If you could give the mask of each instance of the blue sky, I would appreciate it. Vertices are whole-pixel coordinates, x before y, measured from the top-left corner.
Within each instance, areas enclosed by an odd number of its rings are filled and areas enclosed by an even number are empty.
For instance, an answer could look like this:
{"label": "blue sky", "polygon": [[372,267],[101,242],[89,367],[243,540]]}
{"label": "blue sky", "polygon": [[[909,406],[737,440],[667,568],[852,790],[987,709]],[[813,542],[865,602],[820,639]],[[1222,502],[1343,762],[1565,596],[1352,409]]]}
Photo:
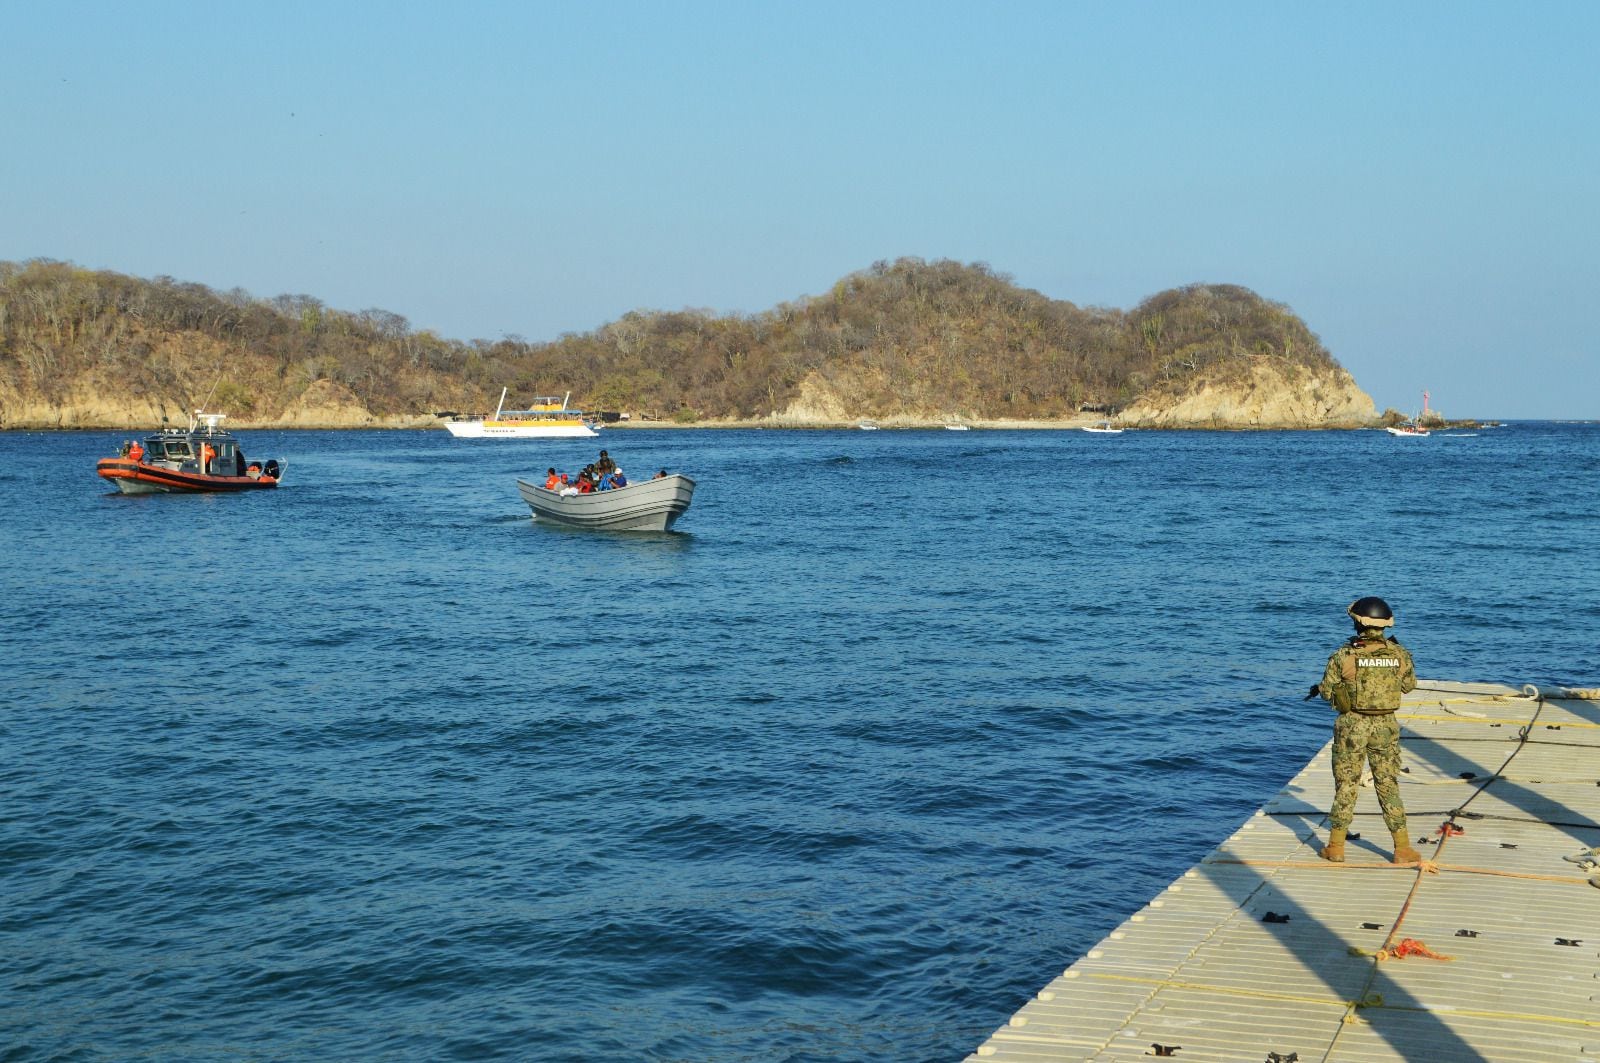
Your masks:
{"label": "blue sky", "polygon": [[1125,308],[1162,289],[1193,282],[1241,283],[1296,310],[1379,404],[1414,412],[1425,387],[1448,416],[1600,418],[1600,193],[1600,4],[1161,3],[138,3],[11,4],[0,18],[0,259],[54,258],[145,277],[164,275],[265,297],[304,292],[345,311],[381,307],[448,337],[549,339],[594,328],[635,308],[755,312],[827,289],[841,276],[900,255],[982,262],[1055,299]]}

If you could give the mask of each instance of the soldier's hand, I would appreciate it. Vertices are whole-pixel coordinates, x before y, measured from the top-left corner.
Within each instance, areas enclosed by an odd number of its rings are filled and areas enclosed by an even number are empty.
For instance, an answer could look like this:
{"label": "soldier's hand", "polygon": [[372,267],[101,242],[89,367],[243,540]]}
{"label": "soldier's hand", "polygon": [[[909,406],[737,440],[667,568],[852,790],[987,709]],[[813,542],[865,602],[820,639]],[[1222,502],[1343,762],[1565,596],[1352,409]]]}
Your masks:
{"label": "soldier's hand", "polygon": [[1309,691],[1304,700],[1311,700],[1320,697],[1320,684],[1312,684]]}

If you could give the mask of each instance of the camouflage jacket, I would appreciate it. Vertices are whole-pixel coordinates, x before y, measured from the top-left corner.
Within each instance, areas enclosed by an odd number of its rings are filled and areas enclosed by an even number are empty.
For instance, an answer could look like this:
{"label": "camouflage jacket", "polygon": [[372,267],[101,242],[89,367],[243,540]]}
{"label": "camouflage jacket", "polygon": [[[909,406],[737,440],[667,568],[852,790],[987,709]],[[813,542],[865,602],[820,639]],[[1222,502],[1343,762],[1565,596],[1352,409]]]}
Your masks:
{"label": "camouflage jacket", "polygon": [[1412,659],[1408,651],[1395,639],[1357,636],[1351,638],[1329,658],[1318,692],[1340,712],[1357,711],[1366,714],[1391,714],[1399,707],[1402,694],[1416,688],[1416,680]]}

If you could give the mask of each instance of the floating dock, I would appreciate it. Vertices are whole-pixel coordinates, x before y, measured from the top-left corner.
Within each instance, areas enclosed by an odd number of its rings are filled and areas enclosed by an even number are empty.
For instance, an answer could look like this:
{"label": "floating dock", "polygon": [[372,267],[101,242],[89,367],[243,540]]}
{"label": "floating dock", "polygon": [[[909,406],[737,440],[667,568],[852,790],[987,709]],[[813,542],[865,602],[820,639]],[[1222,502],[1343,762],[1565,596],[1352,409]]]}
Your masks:
{"label": "floating dock", "polygon": [[1410,1063],[1600,1061],[1600,871],[1590,850],[1600,847],[1600,700],[1598,691],[1429,682],[1405,697],[1399,716],[1402,738],[1401,790],[1420,864],[1390,865],[1391,842],[1371,787],[1364,782],[1343,865],[1320,860],[1332,797],[1331,742],[1244,826],[1046,986],[967,1058],[968,1063],[1138,1062],[1166,1056],[1184,1063]]}

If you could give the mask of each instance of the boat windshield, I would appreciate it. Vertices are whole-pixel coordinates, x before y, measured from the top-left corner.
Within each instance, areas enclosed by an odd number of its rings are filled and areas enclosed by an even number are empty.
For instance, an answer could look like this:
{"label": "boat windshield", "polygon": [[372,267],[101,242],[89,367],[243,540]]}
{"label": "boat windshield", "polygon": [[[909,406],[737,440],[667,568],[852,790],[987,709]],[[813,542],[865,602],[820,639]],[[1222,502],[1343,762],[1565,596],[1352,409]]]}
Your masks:
{"label": "boat windshield", "polygon": [[155,451],[159,445],[163,457],[177,459],[194,457],[187,439],[167,439],[158,441],[153,441],[150,450]]}

